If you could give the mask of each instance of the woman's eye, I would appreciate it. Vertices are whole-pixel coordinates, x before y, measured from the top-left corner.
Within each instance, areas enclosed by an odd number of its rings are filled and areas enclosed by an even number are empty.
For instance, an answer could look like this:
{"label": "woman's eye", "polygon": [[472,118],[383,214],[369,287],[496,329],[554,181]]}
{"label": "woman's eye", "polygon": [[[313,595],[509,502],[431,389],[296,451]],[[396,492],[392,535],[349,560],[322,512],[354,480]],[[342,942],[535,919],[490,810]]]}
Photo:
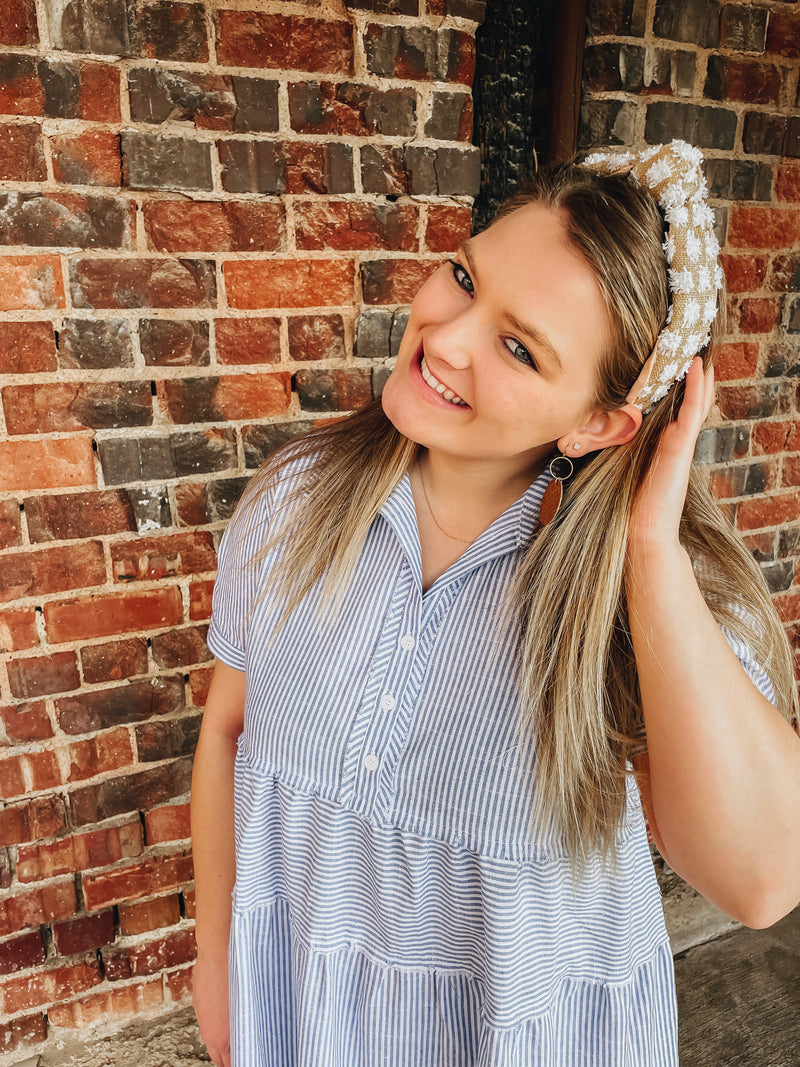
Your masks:
{"label": "woman's eye", "polygon": [[536,366],[532,356],[524,346],[513,338],[507,338],[504,343],[514,358],[521,362],[534,367]]}
{"label": "woman's eye", "polygon": [[467,272],[459,262],[455,261],[451,261],[453,272],[453,276],[457,284],[463,289],[470,294],[474,294],[474,288],[472,280]]}

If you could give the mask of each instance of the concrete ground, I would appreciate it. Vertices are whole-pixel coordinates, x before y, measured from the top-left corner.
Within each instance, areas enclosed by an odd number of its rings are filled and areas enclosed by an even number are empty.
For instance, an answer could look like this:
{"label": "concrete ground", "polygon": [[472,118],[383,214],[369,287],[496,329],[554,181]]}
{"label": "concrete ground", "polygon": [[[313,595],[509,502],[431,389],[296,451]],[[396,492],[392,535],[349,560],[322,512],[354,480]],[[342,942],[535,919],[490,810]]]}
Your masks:
{"label": "concrete ground", "polygon": [[[800,908],[768,931],[754,931],[738,928],[676,956],[681,1067],[800,1067]],[[18,1061],[20,1067],[206,1067],[209,1063],[190,1009],[184,1009],[164,1018],[137,1021],[111,1036],[95,1037],[86,1042],[77,1037],[48,1046],[40,1055]],[[564,1067],[588,1067],[592,1066],[565,1064]]]}

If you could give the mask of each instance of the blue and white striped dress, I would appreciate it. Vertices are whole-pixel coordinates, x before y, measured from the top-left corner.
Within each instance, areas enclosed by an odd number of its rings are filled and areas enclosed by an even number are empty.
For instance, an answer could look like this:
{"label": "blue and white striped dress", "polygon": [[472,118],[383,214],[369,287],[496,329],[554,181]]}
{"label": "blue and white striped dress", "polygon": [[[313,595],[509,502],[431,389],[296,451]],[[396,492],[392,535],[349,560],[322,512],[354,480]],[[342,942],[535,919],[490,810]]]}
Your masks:
{"label": "blue and white striped dress", "polygon": [[269,583],[273,559],[246,566],[265,536],[263,522],[286,488],[265,491],[253,512],[239,511],[223,537],[209,643],[219,660],[248,673],[245,722],[236,760],[236,876],[230,953],[233,1064],[240,1067],[663,1067],[677,1063],[672,960],[638,796],[632,783],[627,821],[619,833],[617,870],[595,864],[576,886],[563,848],[548,832],[532,833],[531,794],[535,777],[535,748],[519,724],[517,629],[503,608],[521,547],[536,526],[544,474],[423,595],[419,541],[410,484],[405,478],[376,518],[338,614],[318,612],[318,591],[309,594],[271,644],[281,598],[259,595]]}

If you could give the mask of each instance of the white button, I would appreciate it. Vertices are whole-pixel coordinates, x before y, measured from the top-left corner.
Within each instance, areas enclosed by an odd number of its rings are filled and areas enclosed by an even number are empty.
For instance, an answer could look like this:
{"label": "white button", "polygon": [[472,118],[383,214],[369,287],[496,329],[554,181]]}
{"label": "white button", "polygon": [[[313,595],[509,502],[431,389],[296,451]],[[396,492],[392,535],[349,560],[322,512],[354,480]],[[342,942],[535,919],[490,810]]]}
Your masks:
{"label": "white button", "polygon": [[399,644],[402,649],[408,651],[414,648],[415,644],[415,637],[411,634],[405,634],[400,639]]}
{"label": "white button", "polygon": [[366,770],[370,772],[374,772],[378,769],[380,761],[377,755],[370,753],[363,758],[363,765]]}
{"label": "white button", "polygon": [[395,706],[395,699],[393,695],[387,692],[381,697],[380,706],[383,710],[392,710]]}

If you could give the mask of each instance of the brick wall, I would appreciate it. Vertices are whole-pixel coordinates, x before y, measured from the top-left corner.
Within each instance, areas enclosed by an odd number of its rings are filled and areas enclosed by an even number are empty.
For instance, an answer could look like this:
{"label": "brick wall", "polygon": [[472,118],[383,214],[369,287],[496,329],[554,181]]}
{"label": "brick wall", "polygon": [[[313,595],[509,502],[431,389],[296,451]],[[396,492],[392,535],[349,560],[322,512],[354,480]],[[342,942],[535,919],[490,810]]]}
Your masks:
{"label": "brick wall", "polygon": [[[297,430],[359,404],[381,389],[416,284],[468,232],[479,154],[470,144],[474,38],[481,0],[3,0],[0,15],[0,649],[0,1063],[12,1063],[45,1038],[146,1011],[163,1012],[187,997],[193,946],[186,789],[209,669],[205,643],[216,543],[246,478],[268,451]],[[800,19],[794,5],[591,0],[582,144],[638,144],[682,134],[706,148],[731,289],[731,333],[721,361],[720,416],[700,442],[718,491],[759,558],[787,623],[800,621],[800,432],[797,355],[800,205],[800,129],[794,114],[800,52]]]}
{"label": "brick wall", "polygon": [[187,790],[209,670],[205,639],[218,538],[247,477],[269,450],[299,429],[359,405],[380,389],[403,322],[397,307],[469,230],[471,196],[477,188],[478,152],[470,145],[474,31],[483,6],[479,0],[342,0],[169,2],[158,0],[1,0],[0,13],[0,592],[0,1020],[0,1062],[12,1062],[45,1037],[145,1011],[165,1011],[188,996],[193,940]]}
{"label": "brick wall", "polygon": [[713,487],[758,560],[800,655],[800,292],[800,120],[798,90],[800,74],[800,14],[796,3],[720,3],[713,0],[589,0],[580,137],[582,148],[606,144],[640,146],[680,136],[704,149],[729,293],[728,337],[718,363],[717,410],[713,427],[702,432],[698,457],[710,466]]}

